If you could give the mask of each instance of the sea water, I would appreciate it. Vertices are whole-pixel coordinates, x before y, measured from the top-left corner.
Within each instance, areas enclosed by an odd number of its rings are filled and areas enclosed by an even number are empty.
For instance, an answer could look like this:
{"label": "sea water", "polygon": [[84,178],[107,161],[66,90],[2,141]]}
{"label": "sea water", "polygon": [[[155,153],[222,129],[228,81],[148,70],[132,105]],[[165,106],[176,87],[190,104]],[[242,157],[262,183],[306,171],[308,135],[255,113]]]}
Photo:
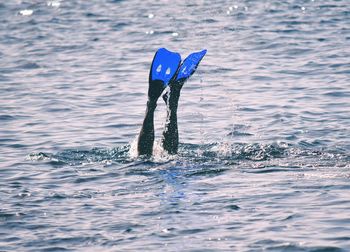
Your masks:
{"label": "sea water", "polygon": [[[0,251],[292,251],[350,251],[350,4],[348,0],[319,0],[155,1],[81,0],[27,1],[17,0],[0,2]],[[162,151],[159,142],[164,127],[166,107],[161,99],[158,103],[155,121],[156,138],[155,155],[150,159],[137,158],[134,145],[143,119],[147,97],[149,68],[155,51],[161,47],[180,52],[183,58],[193,51],[208,50],[197,71],[182,89],[178,113],[180,143],[178,155],[170,156]]]}

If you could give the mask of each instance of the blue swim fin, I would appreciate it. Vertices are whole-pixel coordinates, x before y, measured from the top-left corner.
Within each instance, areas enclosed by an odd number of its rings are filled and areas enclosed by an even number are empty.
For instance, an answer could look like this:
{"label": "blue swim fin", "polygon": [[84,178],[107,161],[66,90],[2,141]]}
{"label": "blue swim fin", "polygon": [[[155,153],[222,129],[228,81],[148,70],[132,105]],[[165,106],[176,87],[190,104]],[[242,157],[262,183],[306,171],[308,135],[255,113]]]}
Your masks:
{"label": "blue swim fin", "polygon": [[179,69],[176,77],[176,81],[185,81],[194,73],[203,57],[204,57],[207,51],[206,49],[198,52],[196,52],[191,54],[184,60]]}
{"label": "blue swim fin", "polygon": [[169,83],[169,81],[173,78],[179,67],[181,61],[181,57],[179,53],[172,52],[164,48],[160,48],[156,53],[153,60],[150,71],[149,78],[149,82],[150,84],[155,81],[160,81],[162,82],[164,87],[166,87]]}

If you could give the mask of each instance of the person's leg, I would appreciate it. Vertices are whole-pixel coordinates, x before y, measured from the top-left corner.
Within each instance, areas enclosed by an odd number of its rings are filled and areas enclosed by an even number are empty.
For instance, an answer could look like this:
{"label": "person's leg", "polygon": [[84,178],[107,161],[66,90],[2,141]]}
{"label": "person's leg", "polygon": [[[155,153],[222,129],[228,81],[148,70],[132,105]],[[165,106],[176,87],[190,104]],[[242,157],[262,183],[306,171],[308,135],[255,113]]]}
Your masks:
{"label": "person's leg", "polygon": [[167,151],[170,154],[176,154],[178,150],[179,138],[178,132],[177,115],[178,103],[180,96],[180,92],[184,82],[177,81],[170,84],[170,90],[163,97],[164,100],[167,106],[167,117],[165,127],[163,132],[162,143],[163,149]]}
{"label": "person's leg", "polygon": [[138,142],[137,151],[138,149],[138,155],[152,155],[154,138],[154,112],[156,108],[158,99],[164,89],[164,84],[160,81],[150,83],[148,93],[148,98],[145,117],[143,121],[142,127],[139,135]]}
{"label": "person's leg", "polygon": [[169,83],[170,91],[163,96],[163,98],[167,105],[167,118],[163,134],[162,143],[164,151],[165,150],[170,154],[176,154],[178,150],[179,139],[177,119],[177,115],[178,103],[180,96],[180,92],[184,84],[189,77],[194,73],[198,66],[198,65],[206,53],[206,50],[202,50],[191,54],[183,61],[178,70],[174,79]]}
{"label": "person's leg", "polygon": [[170,92],[164,95],[168,110],[167,113],[167,118],[162,140],[163,147],[169,154],[177,154],[179,140],[177,120],[177,111],[181,88],[186,80],[194,73],[198,65],[206,53],[206,50],[190,54],[180,65],[181,58],[179,54],[169,51],[164,48],[160,48],[157,52],[153,60],[150,71],[149,84],[148,99],[146,113],[140,133],[138,141],[138,155],[152,155],[154,138],[154,113],[157,101],[159,97],[170,81]]}
{"label": "person's leg", "polygon": [[137,148],[138,152],[138,155],[152,155],[154,138],[154,112],[156,108],[158,99],[162,93],[165,88],[173,77],[177,70],[180,64],[181,58],[179,54],[170,51],[164,48],[157,49],[157,51],[153,59],[150,70],[149,79],[148,100],[147,104],[146,113],[138,139],[138,144]]}

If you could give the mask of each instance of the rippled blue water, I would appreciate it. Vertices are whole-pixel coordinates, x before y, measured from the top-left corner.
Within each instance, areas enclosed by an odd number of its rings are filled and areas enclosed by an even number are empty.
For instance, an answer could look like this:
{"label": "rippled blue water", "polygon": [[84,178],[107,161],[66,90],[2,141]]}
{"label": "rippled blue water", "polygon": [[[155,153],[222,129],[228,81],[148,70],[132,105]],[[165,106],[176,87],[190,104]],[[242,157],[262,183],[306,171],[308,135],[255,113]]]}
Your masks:
{"label": "rippled blue water", "polygon": [[[218,1],[120,1],[116,0],[30,1],[17,0],[0,2],[0,251],[60,251],[64,250],[103,251],[350,251],[350,6],[348,0]],[[208,52],[196,73],[182,90],[179,111],[180,150],[177,156],[167,157],[156,144],[155,156],[149,161],[135,158],[135,141],[144,115],[149,67],[154,53],[159,47],[166,47],[185,56],[193,51],[206,48]],[[163,128],[166,107],[160,101],[156,113],[156,136],[158,140]]]}

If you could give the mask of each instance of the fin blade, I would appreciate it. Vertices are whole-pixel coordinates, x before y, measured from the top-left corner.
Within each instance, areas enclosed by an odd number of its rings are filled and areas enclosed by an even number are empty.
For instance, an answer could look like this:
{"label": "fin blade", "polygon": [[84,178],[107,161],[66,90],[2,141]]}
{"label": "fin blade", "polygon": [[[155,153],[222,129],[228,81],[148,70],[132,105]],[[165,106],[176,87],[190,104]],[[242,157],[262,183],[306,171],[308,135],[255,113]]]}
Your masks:
{"label": "fin blade", "polygon": [[149,80],[150,82],[158,80],[162,81],[164,86],[167,86],[169,82],[173,77],[177,71],[181,61],[181,57],[179,53],[173,52],[170,51],[164,48],[159,48],[161,49],[158,49],[154,57],[151,67],[150,71]]}
{"label": "fin blade", "polygon": [[204,50],[190,54],[183,62],[180,67],[177,75],[176,80],[185,80],[187,79],[194,73],[202,59],[205,55],[207,51],[205,48]]}

